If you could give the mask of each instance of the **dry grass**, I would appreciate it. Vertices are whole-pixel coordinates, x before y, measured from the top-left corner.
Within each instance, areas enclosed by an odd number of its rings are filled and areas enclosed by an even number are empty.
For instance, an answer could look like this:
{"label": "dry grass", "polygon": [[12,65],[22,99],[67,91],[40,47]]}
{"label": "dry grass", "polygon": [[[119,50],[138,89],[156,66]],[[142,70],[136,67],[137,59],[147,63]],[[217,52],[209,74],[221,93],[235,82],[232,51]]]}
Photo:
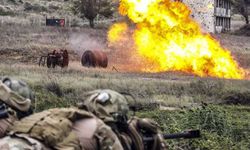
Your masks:
{"label": "dry grass", "polygon": [[[227,80],[211,78],[201,78],[188,75],[172,73],[166,73],[163,77],[156,74],[124,73],[119,73],[95,69],[80,68],[76,69],[72,66],[67,69],[62,69],[58,68],[54,70],[31,65],[11,65],[1,64],[0,67],[1,72],[0,76],[10,76],[18,78],[28,82],[37,93],[42,96],[37,99],[40,102],[44,101],[44,94],[49,93],[55,96],[46,96],[46,100],[48,100],[55,105],[63,99],[63,103],[67,106],[75,103],[78,101],[82,100],[82,95],[84,92],[96,89],[112,89],[121,92],[128,92],[135,96],[138,103],[159,103],[165,107],[170,107],[191,108],[202,103],[228,103],[228,97],[236,97],[233,101],[238,101],[239,103],[244,102],[249,99],[250,87],[250,81],[232,80]],[[244,96],[237,98],[239,94]]]}
{"label": "dry grass", "polygon": [[[228,80],[209,78],[200,78],[188,75],[172,73],[161,74],[161,77],[157,74],[123,73],[117,73],[96,69],[75,68],[71,66],[67,69],[53,69],[53,70],[32,65],[12,65],[0,64],[0,76],[10,76],[18,78],[28,82],[31,87],[35,92],[36,100],[33,104],[35,112],[56,107],[66,107],[74,105],[78,102],[83,100],[82,94],[90,90],[101,88],[108,88],[121,92],[125,91],[134,95],[137,100],[136,105],[140,111],[135,114],[140,117],[147,117],[155,119],[161,126],[164,132],[169,133],[179,132],[190,128],[197,129],[201,129],[202,137],[196,140],[168,140],[167,143],[171,144],[170,149],[197,149],[214,149],[222,149],[226,147],[234,149],[246,149],[249,145],[249,106],[218,106],[208,105],[205,103],[229,103],[228,98],[239,103],[249,101],[250,97],[250,81],[244,80]],[[159,105],[161,110],[157,110]],[[226,99],[222,99],[225,95]],[[130,103],[134,104],[134,101]],[[197,109],[194,107],[200,107]]]}
{"label": "dry grass", "polygon": [[[10,25],[8,26],[4,25],[0,27],[0,33],[1,31],[0,38],[1,38],[0,53],[1,63],[14,63],[18,62],[33,63],[37,63],[38,58],[42,55],[46,55],[50,51],[54,49],[64,48],[68,48],[67,45],[67,41],[69,38],[69,32],[75,32],[64,28],[34,27],[31,26],[27,27],[22,27],[14,25]],[[69,49],[72,61],[73,60],[79,57],[77,55],[73,50]],[[8,59],[5,57],[8,56]]]}
{"label": "dry grass", "polygon": [[[219,102],[228,97],[228,93],[248,93],[250,85],[248,81],[226,80],[211,78],[201,78],[187,74],[178,72],[156,73],[158,74],[132,72],[126,73],[129,67],[126,62],[128,58],[116,59],[111,59],[108,69],[89,69],[83,68],[80,64],[80,59],[81,51],[90,45],[105,49],[110,57],[115,55],[114,51],[108,49],[106,45],[106,29],[101,29],[95,30],[87,28],[64,28],[42,27],[26,26],[8,25],[0,25],[0,36],[1,40],[0,51],[0,75],[4,75],[13,76],[24,80],[30,83],[34,89],[43,90],[39,92],[54,92],[49,87],[57,83],[57,91],[67,92],[63,97],[79,100],[83,92],[99,88],[107,88],[119,91],[126,91],[135,95],[137,99],[144,101],[160,101],[163,105],[167,106],[190,107],[194,104],[204,102]],[[217,35],[218,40],[220,40],[223,46],[231,50],[242,67],[249,69],[249,47],[248,38],[225,34]],[[70,64],[68,69],[59,69],[52,70],[45,68],[41,68],[37,66],[37,61],[39,57],[54,49],[58,49],[65,48],[69,50],[70,54]],[[113,65],[118,71],[112,70]],[[241,96],[244,100],[248,97]],[[44,91],[44,89],[50,89]]]}
{"label": "dry grass", "polygon": [[[188,74],[177,72],[168,72],[153,74],[151,73],[125,72],[129,69],[127,64],[128,58],[117,57],[116,53],[110,50],[107,51],[109,56],[112,57],[109,68],[105,69],[90,69],[84,68],[80,65],[79,58],[82,49],[85,49],[89,42],[89,39],[98,43],[102,43],[100,48],[106,48],[106,34],[105,29],[92,30],[87,28],[58,28],[44,27],[40,26],[44,17],[35,11],[27,13],[23,12],[19,15],[0,17],[0,37],[1,41],[0,48],[0,76],[11,76],[26,81],[36,93],[36,100],[33,104],[36,112],[46,109],[56,107],[65,107],[74,105],[79,101],[83,100],[82,95],[87,91],[98,89],[112,89],[121,92],[127,92],[132,94],[136,99],[136,104],[141,107],[146,107],[146,117],[150,117],[147,109],[151,110],[159,107],[164,110],[172,110],[198,107],[202,104],[204,107],[207,103],[226,104],[240,104],[249,105],[250,101],[250,81],[246,80],[228,80],[212,78],[202,78]],[[223,34],[217,36],[223,46],[232,51],[239,64],[245,68],[249,69],[250,51],[249,38],[246,37]],[[48,50],[64,48],[69,49],[70,55],[70,66],[66,69],[57,68],[55,69],[49,69],[37,66],[38,56],[47,54]],[[185,122],[187,118],[183,116],[184,121],[178,122],[181,115],[186,114],[178,111],[170,113],[166,111],[152,110],[153,119],[158,119],[164,129],[169,132],[171,125],[167,124],[171,119],[175,124],[172,131],[177,132]],[[231,106],[238,108],[235,114],[235,118],[241,117],[235,121],[237,126],[242,125],[244,130],[249,128],[248,117],[249,119],[248,105],[241,109],[241,106]],[[41,5],[49,7],[53,9],[58,9],[59,2],[53,1],[49,2],[41,1]],[[218,142],[216,136],[212,136],[207,139],[206,135],[203,141]],[[38,0],[23,0],[33,4],[38,2]],[[177,117],[167,116],[172,113],[176,113]],[[112,70],[113,65],[117,68],[118,72]],[[10,5],[12,11],[14,6]],[[0,1],[1,6],[4,1]],[[209,147],[214,147],[211,143]],[[80,35],[88,35],[83,37]],[[243,111],[246,107],[247,111]]]}
{"label": "dry grass", "polygon": [[[234,116],[232,128],[240,131],[233,134],[228,132],[226,136],[220,136],[213,132],[219,127],[215,126],[210,130],[202,130],[203,138],[196,141],[200,142],[194,147],[204,149],[219,149],[234,145],[237,147],[243,145],[248,146],[249,140],[242,135],[249,135],[249,121],[250,81],[246,80],[228,80],[212,78],[202,78],[188,74],[177,72],[168,72],[155,74],[151,73],[126,72],[117,67],[119,72],[112,70],[112,64],[118,63],[113,61],[108,69],[92,69],[84,68],[80,65],[79,58],[76,52],[69,48],[68,42],[72,33],[82,34],[87,32],[91,36],[101,39],[106,38],[103,30],[93,31],[89,29],[67,28],[55,28],[35,27],[1,26],[0,31],[4,34],[0,34],[2,45],[0,45],[0,76],[11,76],[26,81],[35,92],[36,100],[33,105],[36,112],[55,107],[66,107],[74,105],[78,102],[83,100],[83,94],[87,91],[98,89],[112,89],[121,92],[127,92],[132,94],[136,99],[136,105],[141,109],[147,109],[138,113],[143,113],[145,117],[149,117],[157,120],[166,133],[175,132],[189,128],[197,128],[200,124],[192,120],[204,121],[199,112],[208,103],[249,105],[247,106],[229,106],[229,112],[234,112],[228,116]],[[40,67],[36,64],[37,56],[45,54],[53,48],[60,48],[64,46],[70,49],[70,66],[66,69],[57,68],[55,69],[48,69],[44,67]],[[246,69],[249,67],[248,62],[248,50],[239,49],[241,45],[237,46],[237,42],[235,42],[236,49],[232,50]],[[172,142],[173,149],[177,149],[181,145],[189,145],[196,142],[183,141]],[[222,123],[220,115],[225,113],[218,113],[208,109],[204,116],[211,113],[212,119],[217,120],[214,116],[219,116],[218,122]],[[236,140],[232,142],[228,140],[228,134],[232,137],[237,135],[246,141],[244,145]],[[209,126],[214,126],[214,122],[205,122]],[[228,118],[223,117],[224,121],[230,122]],[[230,41],[225,46],[230,46]],[[186,116],[190,113],[190,119]],[[226,143],[222,147],[220,143]],[[77,44],[81,44],[81,39]],[[230,111],[230,107],[235,108]],[[134,104],[133,100],[130,104]],[[223,108],[224,105],[218,107]],[[192,109],[198,107],[200,109]],[[173,110],[181,110],[179,111],[171,111]],[[242,131],[248,131],[243,133]]]}
{"label": "dry grass", "polygon": [[[88,26],[89,24],[88,20],[79,16],[73,14],[71,7],[72,1],[70,0],[1,0],[0,3],[0,24],[4,25],[8,25],[37,26],[44,26],[46,21],[45,20],[46,16],[49,18],[55,17],[56,18],[65,18],[65,26],[70,27]],[[113,15],[117,17],[113,17],[107,20],[104,16],[99,16],[95,18],[95,22],[97,23],[96,27],[108,26],[111,22],[117,19],[118,19],[117,15]]]}
{"label": "dry grass", "polygon": [[241,36],[226,34],[220,34],[215,37],[220,41],[221,45],[232,52],[232,54],[237,61],[241,67],[248,69],[250,68],[250,46],[249,37],[245,36]]}
{"label": "dry grass", "polygon": [[[55,49],[65,48],[69,50],[70,54],[70,60],[73,61],[75,60],[79,62],[80,58],[82,54],[83,50],[90,49],[99,49],[104,50],[108,53],[110,70],[111,70],[113,66],[120,72],[131,70],[135,70],[134,65],[128,64],[128,60],[131,64],[131,58],[122,50],[109,48],[106,44],[106,29],[100,29],[94,30],[87,28],[62,28],[27,26],[7,25],[0,25],[0,36],[1,40],[0,51],[0,62],[3,63],[20,63],[18,62],[33,64],[37,64],[38,58],[42,55],[46,55],[48,51]],[[248,37],[231,35],[227,34],[216,35],[216,36],[223,46],[231,51],[236,60],[239,62],[239,65],[248,70],[250,66],[250,53]],[[165,72],[164,74],[158,76],[165,76]],[[78,65],[72,64],[75,66],[80,66]]]}

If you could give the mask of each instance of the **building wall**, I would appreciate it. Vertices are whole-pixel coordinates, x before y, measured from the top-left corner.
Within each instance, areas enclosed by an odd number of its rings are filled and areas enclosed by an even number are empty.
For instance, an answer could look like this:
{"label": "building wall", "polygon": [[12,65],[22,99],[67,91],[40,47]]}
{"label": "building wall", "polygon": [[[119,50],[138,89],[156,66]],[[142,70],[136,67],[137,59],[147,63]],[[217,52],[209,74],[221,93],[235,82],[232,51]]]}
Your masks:
{"label": "building wall", "polygon": [[229,2],[229,0],[181,0],[186,4],[187,4],[192,11],[192,16],[201,26],[203,30],[204,31],[213,33],[217,32],[219,33],[225,31],[229,31],[231,26],[231,5]]}
{"label": "building wall", "polygon": [[215,24],[214,7],[214,0],[183,0],[184,3],[188,5],[192,12],[192,16],[201,26],[204,32],[209,32],[214,33],[215,31]]}

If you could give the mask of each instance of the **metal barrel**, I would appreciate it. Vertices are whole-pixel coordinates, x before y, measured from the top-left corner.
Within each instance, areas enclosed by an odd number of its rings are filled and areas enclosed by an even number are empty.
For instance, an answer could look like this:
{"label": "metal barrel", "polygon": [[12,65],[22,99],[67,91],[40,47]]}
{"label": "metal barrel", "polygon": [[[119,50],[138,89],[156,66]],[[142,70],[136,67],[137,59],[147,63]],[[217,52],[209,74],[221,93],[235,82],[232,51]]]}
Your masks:
{"label": "metal barrel", "polygon": [[81,60],[82,66],[89,67],[99,67],[106,68],[108,64],[108,60],[107,56],[104,52],[95,50],[86,50],[83,54]]}

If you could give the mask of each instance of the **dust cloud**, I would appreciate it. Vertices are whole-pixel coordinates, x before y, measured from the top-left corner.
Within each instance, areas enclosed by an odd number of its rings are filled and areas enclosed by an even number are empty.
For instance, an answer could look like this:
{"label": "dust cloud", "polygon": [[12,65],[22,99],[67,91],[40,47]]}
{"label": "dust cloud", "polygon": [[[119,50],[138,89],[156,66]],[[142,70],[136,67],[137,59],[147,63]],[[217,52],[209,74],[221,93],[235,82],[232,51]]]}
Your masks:
{"label": "dust cloud", "polygon": [[104,43],[103,39],[101,40],[95,37],[92,36],[94,35],[89,35],[91,34],[80,32],[82,33],[73,33],[70,35],[68,43],[69,43],[69,48],[73,50],[80,56],[85,52],[83,51],[90,50],[102,50],[102,51],[106,49],[105,43]]}

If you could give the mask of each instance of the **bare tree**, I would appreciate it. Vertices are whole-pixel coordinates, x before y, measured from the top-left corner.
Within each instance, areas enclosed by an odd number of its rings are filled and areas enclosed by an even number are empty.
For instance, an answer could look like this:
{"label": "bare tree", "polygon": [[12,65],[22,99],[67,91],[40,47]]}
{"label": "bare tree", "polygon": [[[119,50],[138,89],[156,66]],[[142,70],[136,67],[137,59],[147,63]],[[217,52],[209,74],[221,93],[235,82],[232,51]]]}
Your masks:
{"label": "bare tree", "polygon": [[106,0],[73,0],[73,5],[72,9],[75,14],[79,14],[81,18],[86,18],[89,20],[89,24],[91,28],[94,28],[94,20],[98,14],[102,15],[106,17],[112,16],[114,10],[113,6],[112,1]]}
{"label": "bare tree", "polygon": [[250,4],[250,0],[231,0],[233,7],[234,12],[239,13],[245,18],[245,20],[246,24],[249,24],[249,16],[248,5]]}
{"label": "bare tree", "polygon": [[117,3],[113,0],[99,0],[99,14],[104,16],[107,17],[112,16],[117,7],[118,7]]}

